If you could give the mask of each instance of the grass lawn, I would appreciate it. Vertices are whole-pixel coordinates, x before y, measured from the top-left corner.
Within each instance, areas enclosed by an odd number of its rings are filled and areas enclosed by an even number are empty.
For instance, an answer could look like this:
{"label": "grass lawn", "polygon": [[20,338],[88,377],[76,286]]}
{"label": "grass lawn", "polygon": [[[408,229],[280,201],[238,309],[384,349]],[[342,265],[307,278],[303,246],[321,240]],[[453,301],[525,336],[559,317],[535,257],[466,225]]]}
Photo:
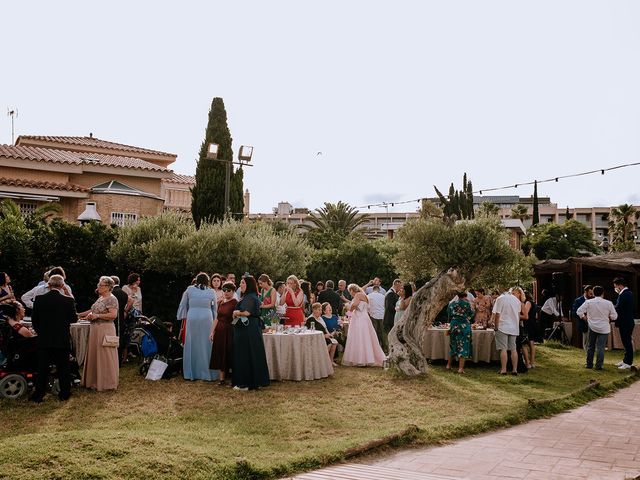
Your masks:
{"label": "grass lawn", "polygon": [[[216,478],[271,478],[337,461],[345,457],[345,452],[390,435],[399,433],[414,425],[419,428],[394,443],[428,444],[523,421],[570,408],[632,381],[629,372],[621,372],[611,365],[621,358],[621,352],[607,353],[605,371],[599,372],[584,369],[583,351],[550,345],[539,349],[539,368],[518,377],[496,375],[496,365],[468,365],[464,376],[444,371],[443,364],[437,364],[422,378],[406,379],[380,369],[338,367],[333,378],[312,382],[276,383],[266,389],[255,392],[240,392],[203,382],[187,382],[179,378],[157,382],[145,381],[133,366],[121,370],[121,387],[117,392],[97,393],[77,389],[70,401],[63,403],[50,396],[40,406],[25,402],[0,401],[0,478],[22,479],[175,478],[211,479]],[[597,379],[602,387],[585,390],[591,379]],[[531,406],[529,399],[539,400]]]}

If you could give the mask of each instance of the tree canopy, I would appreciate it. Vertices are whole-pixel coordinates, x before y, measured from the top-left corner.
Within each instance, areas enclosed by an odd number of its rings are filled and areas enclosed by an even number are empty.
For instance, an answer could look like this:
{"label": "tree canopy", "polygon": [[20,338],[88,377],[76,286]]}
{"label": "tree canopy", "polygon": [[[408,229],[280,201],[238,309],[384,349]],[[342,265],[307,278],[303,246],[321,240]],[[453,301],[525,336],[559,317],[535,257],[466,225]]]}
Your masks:
{"label": "tree canopy", "polygon": [[636,250],[636,242],[637,222],[639,214],[637,210],[634,206],[627,204],[623,204],[616,207],[611,210],[609,226],[609,240],[611,249],[616,252],[631,251]]}
{"label": "tree canopy", "polygon": [[448,195],[445,197],[435,185],[434,188],[439,200],[445,217],[459,219],[473,219],[475,215],[473,204],[473,189],[472,182],[466,178],[468,174],[464,173],[463,177],[462,190],[455,189],[453,182],[450,184]]}
{"label": "tree canopy", "polygon": [[487,286],[510,285],[529,281],[531,273],[530,266],[520,251],[513,250],[508,243],[508,232],[500,224],[498,218],[480,218],[473,221],[459,221],[450,226],[441,221],[419,219],[411,220],[397,231],[395,242],[398,252],[393,261],[397,269],[404,277],[414,279],[428,279],[440,272],[456,266],[469,285],[473,282]]}
{"label": "tree canopy", "polygon": [[540,224],[530,227],[524,240],[522,248],[525,254],[533,253],[539,259],[565,259],[572,256],[578,256],[598,252],[598,248],[594,240],[591,229],[576,220],[572,219],[561,225],[549,222]]}
{"label": "tree canopy", "polygon": [[302,225],[301,227],[308,231],[307,236],[310,242],[315,246],[319,248],[337,245],[368,220],[368,215],[359,213],[357,209],[344,202],[340,201],[336,204],[325,202],[323,207],[317,209],[312,213],[308,219],[311,225]]}
{"label": "tree canopy", "polygon": [[[223,220],[227,212],[224,212],[224,196],[227,164],[223,161],[233,161],[232,138],[227,122],[227,115],[222,97],[215,97],[212,102],[208,117],[208,122],[205,132],[205,138],[202,142],[196,167],[195,186],[191,188],[192,198],[192,214],[196,227],[199,228],[202,222],[215,222]],[[233,165],[228,165],[232,170],[230,178],[230,193],[229,208],[233,218],[241,218],[244,206],[243,195],[243,172],[241,168],[233,172]],[[217,161],[207,158],[208,147],[210,143],[218,144]]]}

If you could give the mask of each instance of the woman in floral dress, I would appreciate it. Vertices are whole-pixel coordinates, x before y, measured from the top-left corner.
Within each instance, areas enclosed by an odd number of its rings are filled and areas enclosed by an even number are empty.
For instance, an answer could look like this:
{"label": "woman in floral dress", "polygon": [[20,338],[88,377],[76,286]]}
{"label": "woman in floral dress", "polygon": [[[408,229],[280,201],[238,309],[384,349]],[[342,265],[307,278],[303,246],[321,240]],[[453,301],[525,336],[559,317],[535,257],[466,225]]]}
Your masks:
{"label": "woman in floral dress", "polygon": [[463,374],[465,361],[467,358],[471,358],[472,346],[472,336],[471,321],[474,315],[473,309],[468,301],[466,292],[463,292],[458,295],[459,299],[453,302],[449,305],[449,311],[450,325],[449,329],[450,343],[450,349],[446,369],[450,370],[453,357],[457,357],[459,364],[458,373]]}

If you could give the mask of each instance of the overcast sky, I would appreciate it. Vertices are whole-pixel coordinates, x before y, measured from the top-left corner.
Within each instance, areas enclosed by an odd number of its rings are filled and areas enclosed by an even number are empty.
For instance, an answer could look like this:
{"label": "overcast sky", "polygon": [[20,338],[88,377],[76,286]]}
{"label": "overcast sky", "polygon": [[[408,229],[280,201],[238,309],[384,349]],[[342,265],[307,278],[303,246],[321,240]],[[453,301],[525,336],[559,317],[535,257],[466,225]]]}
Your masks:
{"label": "overcast sky", "polygon": [[[180,173],[193,174],[212,98],[219,95],[225,102],[236,155],[240,144],[254,145],[254,166],[245,172],[245,187],[251,191],[251,213],[268,212],[280,201],[311,208],[342,200],[356,206],[382,201],[399,201],[434,195],[433,184],[446,190],[453,179],[458,187],[466,171],[476,190],[640,161],[640,2],[628,1],[346,1],[169,2],[165,1],[25,1],[2,2],[3,65],[0,77],[0,108],[17,107],[16,135],[93,135],[102,139],[176,153],[179,159],[171,168]],[[539,186],[539,195],[549,196],[562,207],[640,203],[640,166]],[[2,119],[0,143],[11,143],[10,117]],[[495,193],[532,195],[529,186]],[[417,203],[395,209],[413,212]]]}

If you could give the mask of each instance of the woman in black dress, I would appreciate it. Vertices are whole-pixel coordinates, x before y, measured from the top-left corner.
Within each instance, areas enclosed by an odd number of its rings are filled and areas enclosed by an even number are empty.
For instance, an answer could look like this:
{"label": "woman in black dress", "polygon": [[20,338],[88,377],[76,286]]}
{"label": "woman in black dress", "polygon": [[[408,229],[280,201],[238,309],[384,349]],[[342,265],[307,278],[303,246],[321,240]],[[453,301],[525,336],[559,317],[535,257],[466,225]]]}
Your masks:
{"label": "woman in black dress", "polygon": [[235,390],[244,390],[255,389],[269,385],[269,374],[260,324],[261,304],[257,292],[257,285],[254,277],[249,275],[242,278],[240,282],[240,288],[242,296],[233,313],[234,322],[233,371],[232,381]]}

